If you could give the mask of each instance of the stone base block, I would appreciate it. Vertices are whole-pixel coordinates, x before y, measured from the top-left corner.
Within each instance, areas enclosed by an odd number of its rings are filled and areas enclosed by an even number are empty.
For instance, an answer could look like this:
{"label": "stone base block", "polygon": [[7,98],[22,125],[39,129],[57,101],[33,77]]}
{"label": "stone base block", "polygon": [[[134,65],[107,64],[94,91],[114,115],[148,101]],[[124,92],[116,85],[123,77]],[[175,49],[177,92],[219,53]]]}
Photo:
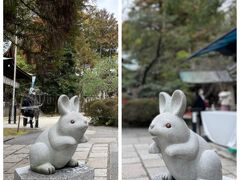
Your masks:
{"label": "stone base block", "polygon": [[[168,180],[168,178],[164,178],[162,177],[166,174],[160,174],[156,176],[152,179],[155,180]],[[231,178],[225,176],[224,177],[223,175],[222,180],[236,180]]]}
{"label": "stone base block", "polygon": [[72,168],[65,168],[57,170],[56,169],[56,173],[51,175],[45,175],[34,172],[31,169],[30,171],[30,166],[27,166],[20,168],[15,169],[14,176],[14,180],[39,180],[37,179],[45,180],[93,180],[94,178],[94,169],[89,167],[85,165],[79,165],[78,167]]}

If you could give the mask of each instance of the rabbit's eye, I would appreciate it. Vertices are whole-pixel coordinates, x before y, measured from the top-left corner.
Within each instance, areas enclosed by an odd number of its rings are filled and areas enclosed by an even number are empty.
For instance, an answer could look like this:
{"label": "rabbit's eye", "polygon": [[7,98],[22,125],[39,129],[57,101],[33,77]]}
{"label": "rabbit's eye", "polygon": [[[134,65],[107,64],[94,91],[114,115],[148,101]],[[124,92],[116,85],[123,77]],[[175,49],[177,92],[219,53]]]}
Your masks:
{"label": "rabbit's eye", "polygon": [[70,123],[73,124],[76,122],[73,120],[71,120]]}
{"label": "rabbit's eye", "polygon": [[168,128],[171,128],[171,124],[169,123],[168,122],[165,126]]}

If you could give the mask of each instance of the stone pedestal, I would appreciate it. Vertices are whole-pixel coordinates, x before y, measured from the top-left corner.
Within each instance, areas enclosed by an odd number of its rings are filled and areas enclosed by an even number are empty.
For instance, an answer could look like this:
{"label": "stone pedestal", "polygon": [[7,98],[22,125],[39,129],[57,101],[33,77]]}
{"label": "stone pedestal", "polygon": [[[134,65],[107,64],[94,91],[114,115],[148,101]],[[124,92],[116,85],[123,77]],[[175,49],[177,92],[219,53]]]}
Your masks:
{"label": "stone pedestal", "polygon": [[35,179],[48,180],[93,180],[94,178],[94,169],[89,167],[85,165],[79,165],[78,167],[72,168],[67,168],[56,170],[56,173],[51,175],[45,175],[34,172],[30,170],[30,166],[27,166],[20,168],[15,169],[14,176],[14,180],[31,180]]}
{"label": "stone pedestal", "polygon": [[[154,177],[153,180],[165,180],[165,179],[161,177],[167,173],[163,174],[165,173],[161,174],[160,174]],[[224,177],[223,175],[222,180],[236,180],[231,178],[225,176]],[[167,179],[166,178],[166,180],[167,180]]]}

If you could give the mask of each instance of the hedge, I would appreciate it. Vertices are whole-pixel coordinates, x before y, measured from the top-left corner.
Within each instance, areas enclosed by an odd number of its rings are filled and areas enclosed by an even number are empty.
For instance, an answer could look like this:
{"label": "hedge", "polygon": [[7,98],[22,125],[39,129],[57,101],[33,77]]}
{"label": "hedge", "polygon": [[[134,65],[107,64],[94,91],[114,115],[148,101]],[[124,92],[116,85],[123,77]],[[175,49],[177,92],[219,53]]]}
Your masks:
{"label": "hedge", "polygon": [[118,122],[118,108],[117,104],[118,104],[117,98],[111,98],[107,99],[103,99],[95,100],[88,102],[84,105],[84,111],[86,116],[90,116],[92,118],[91,123],[94,125],[102,125],[117,126]]}
{"label": "hedge", "polygon": [[157,98],[143,98],[139,99],[129,99],[123,107],[122,115],[123,119],[123,126],[136,126],[134,127],[141,126],[149,126],[154,117],[159,114],[159,103]]}

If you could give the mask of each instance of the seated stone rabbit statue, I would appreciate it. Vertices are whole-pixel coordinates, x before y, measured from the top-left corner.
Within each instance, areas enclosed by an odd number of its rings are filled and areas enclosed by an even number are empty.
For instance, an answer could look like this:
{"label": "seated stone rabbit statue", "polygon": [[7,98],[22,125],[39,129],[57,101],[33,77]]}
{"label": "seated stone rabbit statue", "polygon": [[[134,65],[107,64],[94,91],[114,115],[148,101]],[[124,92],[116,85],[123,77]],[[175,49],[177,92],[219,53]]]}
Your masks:
{"label": "seated stone rabbit statue", "polygon": [[57,123],[50,128],[42,132],[31,147],[30,152],[30,168],[34,171],[43,174],[51,174],[55,173],[55,170],[65,167],[65,166],[72,167],[78,166],[78,162],[72,159],[72,157],[79,143],[87,142],[87,139],[84,134],[88,127],[88,124],[84,117],[79,113],[79,99],[76,95],[70,99],[65,95],[61,95],[58,100],[58,109],[61,116]]}
{"label": "seated stone rabbit statue", "polygon": [[183,118],[184,113],[186,108],[186,97],[181,90],[176,90],[171,97],[166,93],[161,91],[159,99],[160,101],[159,109],[160,107],[160,114],[155,117],[150,125],[149,130],[150,134],[155,137],[153,137],[153,142],[150,146],[149,153],[161,153],[164,161],[170,174],[163,175],[162,179],[175,180],[222,180],[222,169],[221,162],[217,154],[211,149],[206,141],[201,137],[188,128]]}

